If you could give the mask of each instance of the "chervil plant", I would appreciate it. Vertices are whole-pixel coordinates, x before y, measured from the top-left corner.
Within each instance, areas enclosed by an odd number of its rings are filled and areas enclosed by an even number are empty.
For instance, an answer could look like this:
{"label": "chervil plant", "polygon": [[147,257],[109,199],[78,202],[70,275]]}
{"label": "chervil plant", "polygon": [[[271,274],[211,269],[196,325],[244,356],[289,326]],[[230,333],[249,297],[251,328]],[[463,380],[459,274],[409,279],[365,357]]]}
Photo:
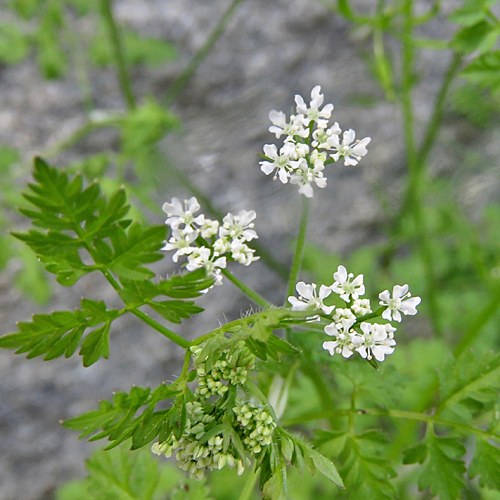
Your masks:
{"label": "chervil plant", "polygon": [[[458,499],[466,486],[465,472],[485,489],[499,489],[497,467],[500,462],[497,399],[500,382],[500,357],[489,353],[480,358],[470,352],[439,364],[439,398],[424,413],[410,396],[398,398],[398,379],[404,378],[404,368],[378,366],[394,353],[401,336],[395,331],[404,316],[416,314],[421,298],[410,295],[408,283],[367,293],[363,275],[350,272],[341,263],[325,284],[298,282],[306,230],[309,199],[315,194],[311,185],[324,186],[329,168],[352,168],[367,154],[368,137],[356,143],[354,131],[343,132],[337,123],[328,123],[334,106],[324,103],[319,85],[312,90],[309,107],[296,95],[296,113],[288,120],[282,112],[271,111],[271,132],[285,141],[281,149],[266,144],[261,168],[266,175],[274,171],[281,182],[298,184],[303,198],[303,211],[284,304],[273,304],[232,275],[231,268],[239,263],[247,267],[260,257],[252,245],[258,237],[258,214],[251,209],[227,214],[219,220],[207,218],[195,196],[183,201],[176,198],[164,203],[165,224],[148,227],[129,218],[125,191],[121,188],[109,198],[103,195],[97,182],[87,185],[81,175],[71,176],[36,157],[33,182],[24,196],[32,207],[21,209],[36,228],[13,235],[28,244],[46,268],[63,286],[72,286],[85,274],[100,273],[123,300],[122,308],[110,308],[105,302],[82,298],[80,309],[33,315],[32,321],[18,323],[18,331],[0,338],[0,347],[47,360],[79,354],[85,367],[109,356],[111,331],[116,318],[132,314],[185,350],[182,368],[175,381],[152,389],[134,386],[129,393],[119,392],[93,410],[62,423],[92,440],[108,439],[107,451],[125,442],[131,450],[147,447],[156,455],[175,456],[177,464],[193,480],[201,480],[212,470],[232,469],[248,477],[239,498],[249,499],[257,479],[264,498],[289,499],[287,476],[292,465],[300,472],[320,473],[335,485],[337,497],[395,499],[398,489],[406,498],[411,481],[443,499]],[[170,327],[204,311],[195,301],[203,293],[215,294],[218,286],[236,286],[259,309],[188,341]],[[117,459],[121,465],[121,476],[132,498],[153,498],[160,472],[144,454],[129,460],[126,455],[96,455],[88,468],[101,474],[83,487],[103,493],[120,486],[114,478]],[[147,267],[170,253],[180,272],[170,277],[158,276]],[[314,394],[312,405],[294,408],[306,380]],[[403,431],[413,433],[414,443],[404,450],[397,447]],[[153,480],[146,491],[135,478],[141,469]],[[398,455],[390,460],[386,434],[392,434]],[[464,459],[472,436],[477,442],[470,461]],[[323,421],[311,443],[310,421]],[[424,422],[426,431],[419,434],[406,422]],[[161,323],[147,314],[148,307],[166,321]],[[404,464],[421,464],[408,475]]]}

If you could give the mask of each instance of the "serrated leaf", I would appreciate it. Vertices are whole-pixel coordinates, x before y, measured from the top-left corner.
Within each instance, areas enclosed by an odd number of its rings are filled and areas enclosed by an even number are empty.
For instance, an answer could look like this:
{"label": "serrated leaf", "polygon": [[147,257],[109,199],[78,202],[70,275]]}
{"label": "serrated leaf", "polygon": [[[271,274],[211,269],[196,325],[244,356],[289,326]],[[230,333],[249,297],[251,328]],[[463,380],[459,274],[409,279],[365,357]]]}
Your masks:
{"label": "serrated leaf", "polygon": [[473,351],[468,351],[456,360],[452,358],[439,373],[439,377],[441,388],[441,399],[440,408],[449,410],[462,419],[471,419],[472,411],[475,407],[469,404],[469,400],[477,401],[482,403],[494,401],[497,396],[492,390],[500,391],[500,355],[488,353],[478,360]]}
{"label": "serrated leaf", "polygon": [[89,366],[100,358],[109,356],[109,328],[111,323],[120,313],[116,310],[107,310],[105,304],[87,299],[82,299],[82,309],[73,311],[61,311],[50,314],[35,314],[31,322],[22,322],[18,324],[18,332],[0,337],[0,348],[16,349],[16,354],[27,353],[28,359],[43,355],[45,360],[53,359],[61,356],[70,357],[75,353],[86,330],[104,323],[102,327],[96,329],[88,334],[82,343],[80,353],[83,357],[83,366]]}
{"label": "serrated leaf", "polygon": [[344,488],[343,482],[334,464],[320,453],[312,448],[308,448],[307,451],[315,466],[318,471],[339,487]]}
{"label": "serrated leaf", "polygon": [[169,300],[160,302],[151,301],[147,304],[162,316],[162,317],[171,322],[180,324],[182,320],[188,318],[193,315],[203,312],[204,309],[196,305],[191,301]]}
{"label": "serrated leaf", "polygon": [[356,498],[364,498],[368,496],[373,499],[382,500],[394,499],[396,496],[396,491],[390,480],[397,475],[389,461],[372,451],[373,445],[373,435],[371,435],[369,440],[359,439],[359,435],[347,436],[344,447],[338,459],[343,462],[340,472],[347,490]]}
{"label": "serrated leaf", "polygon": [[462,76],[471,82],[475,83],[482,87],[492,88],[493,92],[498,92],[500,89],[500,50],[495,50],[482,55],[474,59],[461,73]]}
{"label": "serrated leaf", "polygon": [[427,447],[425,442],[417,445],[408,449],[404,450],[403,455],[403,459],[402,463],[405,464],[423,463],[427,456]]}
{"label": "serrated leaf", "polygon": [[90,366],[103,356],[106,360],[109,356],[109,338],[110,322],[106,322],[105,324],[89,333],[83,341],[81,347],[79,354],[83,357],[83,365],[86,367]]}
{"label": "serrated leaf", "polygon": [[463,28],[456,33],[451,43],[451,47],[457,51],[467,54],[476,51],[480,54],[487,52],[493,47],[500,33],[500,29],[493,26],[484,20],[483,20],[475,24]]}
{"label": "serrated leaf", "polygon": [[[64,426],[71,429],[81,431],[80,438],[87,438],[92,435],[91,440],[107,438],[112,442],[108,449],[131,437],[131,448],[136,449],[146,445],[153,441],[160,432],[168,437],[172,430],[168,428],[169,414],[174,420],[178,419],[179,409],[175,404],[168,410],[155,411],[156,406],[159,402],[172,398],[180,393],[177,389],[164,384],[152,391],[148,388],[133,387],[129,393],[121,392],[115,394],[112,401],[100,401],[98,409],[86,413],[63,422]],[[142,414],[136,415],[141,408],[143,408]]]}
{"label": "serrated leaf", "polygon": [[466,470],[465,463],[459,458],[464,455],[466,451],[459,438],[453,437],[440,437],[433,434],[429,433],[426,440],[427,448],[427,460],[421,470],[418,483],[420,491],[429,487],[433,496],[439,495],[441,500],[455,500],[461,497],[461,492],[465,485],[464,474]]}
{"label": "serrated leaf", "polygon": [[495,490],[500,491],[500,476],[499,472],[500,468],[500,448],[496,445],[494,445],[485,440],[476,437],[476,447],[473,459],[470,464],[468,474],[471,479],[479,475],[479,483],[481,487],[486,487]]}

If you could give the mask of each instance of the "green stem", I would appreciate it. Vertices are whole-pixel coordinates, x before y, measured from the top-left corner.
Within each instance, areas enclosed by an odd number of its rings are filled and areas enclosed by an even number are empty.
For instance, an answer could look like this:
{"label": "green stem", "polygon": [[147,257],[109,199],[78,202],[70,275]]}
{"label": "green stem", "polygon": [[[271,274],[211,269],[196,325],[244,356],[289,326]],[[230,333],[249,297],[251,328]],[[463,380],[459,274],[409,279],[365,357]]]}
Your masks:
{"label": "green stem", "polygon": [[453,421],[447,420],[434,416],[426,415],[422,413],[412,412],[400,410],[366,409],[361,409],[352,408],[348,409],[334,410],[313,413],[287,421],[282,425],[290,426],[311,421],[335,417],[348,417],[352,415],[362,416],[366,415],[371,416],[385,416],[409,420],[423,421],[432,424],[442,425],[455,428],[469,434],[471,433],[481,437],[483,439],[491,439],[500,442],[500,436],[491,432],[476,428],[469,425]]}
{"label": "green stem", "polygon": [[247,477],[245,483],[238,500],[250,500],[255,490],[255,486],[259,475],[254,469],[253,467],[248,467]]}
{"label": "green stem", "polygon": [[130,312],[139,318],[144,322],[163,335],[181,347],[185,349],[189,348],[191,344],[187,340],[175,333],[165,327],[150,317],[145,313],[137,309],[130,309]]}
{"label": "green stem", "polygon": [[308,217],[310,201],[307,197],[303,196],[301,217],[299,230],[293,262],[288,282],[287,295],[285,299],[285,303],[287,302],[287,298],[295,294],[296,281],[299,273],[302,261],[305,240],[307,229]]}
{"label": "green stem", "polygon": [[220,37],[223,33],[228,22],[231,18],[236,8],[243,0],[233,0],[203,46],[198,50],[185,69],[173,82],[169,88],[164,99],[165,104],[171,104],[179,94],[197,69]]}
{"label": "green stem", "polygon": [[124,49],[119,29],[115,21],[112,10],[112,0],[101,0],[100,3],[102,15],[108,31],[108,36],[112,49],[116,65],[118,78],[121,90],[126,103],[129,110],[133,110],[136,106],[136,102],[132,87],[131,79],[126,66],[124,53]]}
{"label": "green stem", "polygon": [[273,306],[273,305],[257,293],[252,290],[239,280],[231,273],[226,269],[222,269],[222,274],[226,277],[238,288],[248,297],[261,307],[267,309]]}
{"label": "green stem", "polygon": [[426,281],[426,292],[434,335],[438,338],[442,337],[442,330],[436,283],[434,257],[429,239],[421,201],[421,185],[423,168],[417,155],[414,136],[414,120],[412,106],[413,68],[413,42],[412,38],[413,28],[413,0],[406,0],[403,9],[404,20],[402,46],[402,101],[405,141],[409,171],[409,185],[408,190],[418,243],[419,250],[424,270],[424,274]]}

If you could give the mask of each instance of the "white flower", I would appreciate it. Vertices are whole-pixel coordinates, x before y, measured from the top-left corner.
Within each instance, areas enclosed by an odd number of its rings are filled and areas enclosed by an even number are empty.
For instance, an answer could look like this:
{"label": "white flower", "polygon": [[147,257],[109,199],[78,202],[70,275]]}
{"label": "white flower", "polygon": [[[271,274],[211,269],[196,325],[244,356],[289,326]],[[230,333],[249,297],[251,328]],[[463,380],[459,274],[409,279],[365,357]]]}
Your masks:
{"label": "white flower", "polygon": [[325,105],[322,110],[319,109],[323,102],[325,97],[321,93],[321,87],[318,85],[311,90],[311,100],[308,108],[300,94],[295,96],[295,100],[297,107],[297,112],[304,115],[304,123],[307,127],[312,120],[317,123],[318,127],[322,128],[326,128],[329,119],[334,108],[332,103]]}
{"label": "white flower", "polygon": [[301,311],[310,308],[317,310],[321,310],[327,315],[331,314],[335,306],[328,306],[324,305],[323,300],[329,296],[331,292],[330,288],[324,285],[320,285],[319,294],[318,296],[315,283],[307,284],[301,281],[296,284],[296,289],[299,295],[298,299],[293,296],[288,297],[288,301],[292,306],[292,310],[297,311]]}
{"label": "white flower", "polygon": [[204,247],[200,247],[194,249],[192,253],[188,257],[188,263],[185,268],[189,271],[193,271],[200,268],[205,268],[208,274],[215,275],[215,268],[226,268],[226,257],[220,257],[213,261],[211,259],[211,253],[209,248]]}
{"label": "white flower", "polygon": [[330,156],[336,161],[343,156],[344,160],[344,164],[347,166],[352,165],[352,166],[357,165],[361,158],[367,154],[367,150],[366,147],[372,139],[368,136],[360,141],[355,141],[355,131],[351,129],[344,132],[342,142],[341,144],[339,135],[333,134],[326,140],[332,149],[336,151],[335,153]]}
{"label": "white flower", "polygon": [[341,354],[345,358],[349,358],[353,353],[361,344],[363,341],[363,337],[351,329],[353,322],[344,318],[341,323],[332,323],[324,327],[325,333],[330,336],[335,337],[336,341],[325,341],[323,344],[323,348],[328,351],[332,356],[336,353]]}
{"label": "white flower", "polygon": [[416,297],[410,298],[411,294],[409,292],[409,286],[406,284],[402,286],[396,285],[393,288],[392,298],[388,290],[383,291],[379,294],[380,304],[381,306],[385,306],[388,308],[382,313],[382,317],[387,320],[391,320],[393,319],[398,322],[401,322],[401,312],[405,315],[415,315],[417,312],[416,307],[421,301],[420,297]]}
{"label": "white flower", "polygon": [[224,238],[239,239],[242,241],[250,241],[258,237],[257,233],[253,230],[254,224],[252,221],[256,218],[256,212],[253,210],[248,211],[242,210],[236,215],[229,213],[223,218],[223,224],[219,231],[220,237]]}
{"label": "white flower", "polygon": [[162,210],[167,214],[168,218],[166,219],[165,224],[169,225],[173,230],[178,229],[181,224],[185,225],[184,231],[192,230],[192,224],[202,225],[204,221],[204,215],[200,215],[195,218],[193,214],[199,210],[200,206],[196,198],[192,197],[188,200],[184,200],[184,208],[179,199],[173,197],[170,203],[166,202],[162,205]]}
{"label": "white flower", "polygon": [[231,243],[228,238],[218,238],[213,244],[213,246],[214,254],[218,255],[222,255],[230,251],[231,247]]}
{"label": "white flower", "polygon": [[341,133],[341,129],[338,123],[339,122],[335,122],[333,126],[325,130],[320,128],[316,129],[313,133],[313,137],[312,146],[314,147],[331,150],[331,146],[328,141],[330,137],[334,135],[338,137]]}
{"label": "white flower", "polygon": [[291,142],[285,142],[278,155],[277,146],[273,144],[266,144],[263,148],[265,156],[274,162],[264,161],[259,162],[261,166],[261,170],[267,175],[276,170],[274,177],[274,179],[279,178],[282,183],[287,183],[289,175],[291,157],[295,154],[295,145]]}
{"label": "white flower", "polygon": [[172,257],[173,262],[178,262],[179,256],[183,255],[187,255],[193,252],[197,248],[189,246],[194,242],[198,235],[197,231],[185,231],[176,229],[172,231],[172,235],[168,242],[165,242],[165,246],[160,250],[168,251],[173,250],[177,250],[176,252]]}
{"label": "white flower", "polygon": [[234,240],[231,244],[230,248],[233,259],[246,266],[259,259],[259,257],[254,255],[255,250],[250,248],[241,240]]}
{"label": "white flower", "polygon": [[394,346],[396,343],[393,338],[389,338],[384,325],[373,324],[362,322],[360,326],[363,333],[363,344],[357,347],[356,350],[362,357],[369,360],[373,357],[380,362],[384,361],[385,356],[391,354],[394,350]]}
{"label": "white flower", "polygon": [[205,219],[200,229],[202,237],[205,238],[209,238],[217,234],[217,233],[219,229],[219,223],[217,220]]}
{"label": "white flower", "polygon": [[358,275],[355,279],[353,273],[348,274],[344,266],[340,265],[336,273],[332,274],[335,281],[331,287],[334,292],[339,294],[342,299],[349,302],[350,297],[355,300],[365,293],[365,288],[363,284],[363,275]]}
{"label": "white flower", "polygon": [[355,315],[350,308],[337,308],[334,315],[333,316],[334,321],[338,323],[342,321],[343,319],[347,319],[353,323],[357,320]]}
{"label": "white flower", "polygon": [[359,316],[363,316],[372,312],[371,308],[370,301],[369,299],[356,299],[358,300],[354,300],[353,304],[351,306],[352,311],[357,315]]}
{"label": "white flower", "polygon": [[324,166],[321,160],[316,161],[313,167],[310,168],[306,160],[303,158],[296,162],[292,162],[294,169],[290,179],[290,183],[299,185],[299,193],[309,198],[313,198],[313,189],[311,185],[313,181],[318,187],[322,188],[326,187],[327,179],[323,175]]}
{"label": "white flower", "polygon": [[269,118],[273,125],[269,127],[269,131],[274,134],[279,139],[283,135],[290,137],[298,136],[306,139],[309,135],[309,130],[304,127],[304,123],[300,116],[291,115],[290,122],[287,122],[285,112],[272,110],[269,114]]}

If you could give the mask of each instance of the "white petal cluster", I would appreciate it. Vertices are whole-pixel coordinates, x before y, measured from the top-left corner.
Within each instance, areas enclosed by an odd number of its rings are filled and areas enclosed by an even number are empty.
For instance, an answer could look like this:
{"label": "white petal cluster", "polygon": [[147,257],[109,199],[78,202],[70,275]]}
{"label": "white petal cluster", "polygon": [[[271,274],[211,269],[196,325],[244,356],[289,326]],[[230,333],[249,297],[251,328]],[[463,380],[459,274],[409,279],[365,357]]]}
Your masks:
{"label": "white petal cluster", "polygon": [[388,290],[383,291],[379,294],[380,304],[382,306],[387,306],[387,309],[383,312],[382,316],[384,319],[398,321],[396,322],[401,322],[401,312],[405,315],[415,315],[417,312],[416,307],[421,301],[420,297],[411,297],[409,290],[409,286],[406,284],[402,286],[396,284],[393,288],[392,298]]}
{"label": "white petal cluster", "polygon": [[[394,285],[392,295],[386,290],[379,294],[380,303],[381,307],[373,314],[369,298],[359,298],[366,293],[362,274],[355,277],[353,273],[348,273],[346,268],[341,264],[333,275],[334,283],[329,286],[321,285],[318,293],[316,284],[297,283],[296,287],[299,297],[289,297],[288,301],[294,311],[320,311],[325,315],[331,316],[332,322],[324,327],[325,333],[333,339],[324,342],[322,347],[332,355],[340,354],[345,358],[349,358],[356,352],[366,359],[370,360],[374,358],[378,361],[383,361],[385,357],[393,352],[396,344],[394,337],[395,328],[389,323],[382,324],[365,321],[381,315],[384,320],[401,322],[401,312],[405,315],[413,315],[417,312],[416,307],[422,300],[418,297],[411,297],[408,285]],[[346,303],[346,307],[326,306],[323,301],[333,293],[338,294]],[[308,317],[306,321],[320,321],[320,315]]]}
{"label": "white petal cluster", "polygon": [[371,139],[367,137],[361,140],[356,140],[354,130],[350,129],[343,133],[337,121],[329,128],[330,118],[334,108],[332,104],[323,105],[324,98],[319,85],[312,88],[310,101],[307,105],[302,96],[295,95],[296,114],[287,119],[286,115],[281,111],[272,110],[269,114],[269,118],[272,123],[268,130],[279,139],[284,137],[284,142],[280,150],[275,144],[267,144],[263,147],[265,160],[260,162],[261,170],[267,175],[274,173],[273,179],[278,179],[284,184],[289,182],[298,186],[299,193],[309,198],[313,197],[313,185],[322,188],[326,187],[327,180],[324,174],[325,164],[335,162],[343,158],[345,166],[357,165],[361,158],[367,154],[366,147]]}
{"label": "white petal cluster", "polygon": [[326,314],[331,314],[335,306],[326,306],[322,301],[329,296],[332,292],[331,288],[321,284],[318,295],[316,289],[317,285],[315,283],[307,284],[301,281],[296,284],[296,290],[299,294],[299,298],[292,296],[288,297],[288,301],[292,306],[292,310],[296,311],[300,311],[308,309],[315,310],[320,310]]}
{"label": "white petal cluster", "polygon": [[194,216],[201,209],[197,199],[193,197],[183,202],[174,197],[170,203],[164,203],[162,208],[167,215],[165,222],[171,229],[171,233],[162,250],[169,251],[175,250],[172,260],[176,263],[181,255],[187,256],[187,262],[186,267],[190,272],[200,268],[205,268],[208,274],[215,278],[215,285],[222,284],[221,270],[227,266],[227,257],[246,266],[259,259],[254,254],[255,250],[251,249],[246,243],[259,237],[254,229],[253,221],[256,217],[255,210],[248,211],[242,210],[235,215],[229,212],[223,219],[222,224],[218,221],[206,218],[203,214]]}

